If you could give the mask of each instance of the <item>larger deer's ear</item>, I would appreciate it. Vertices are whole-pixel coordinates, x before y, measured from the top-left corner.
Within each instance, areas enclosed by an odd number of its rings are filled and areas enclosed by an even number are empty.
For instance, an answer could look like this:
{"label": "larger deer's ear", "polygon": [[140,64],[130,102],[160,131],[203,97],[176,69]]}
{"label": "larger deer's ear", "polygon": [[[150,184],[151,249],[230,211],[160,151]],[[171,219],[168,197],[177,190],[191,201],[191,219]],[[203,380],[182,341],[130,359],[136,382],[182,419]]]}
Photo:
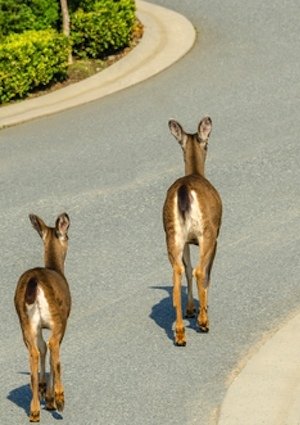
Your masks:
{"label": "larger deer's ear", "polygon": [[198,128],[198,135],[201,141],[207,141],[210,135],[212,128],[212,121],[210,117],[204,117],[200,122]]}
{"label": "larger deer's ear", "polygon": [[47,227],[43,220],[37,216],[33,214],[30,214],[29,217],[30,220],[34,229],[38,232],[41,238],[43,239],[46,231],[47,229]]}
{"label": "larger deer's ear", "polygon": [[178,122],[174,120],[170,120],[168,124],[171,133],[181,145],[184,145],[186,137],[186,134],[181,126]]}
{"label": "larger deer's ear", "polygon": [[64,239],[67,239],[67,235],[70,224],[70,220],[68,214],[66,213],[62,213],[64,214],[61,214],[57,217],[56,224],[55,226],[58,237],[60,237]]}

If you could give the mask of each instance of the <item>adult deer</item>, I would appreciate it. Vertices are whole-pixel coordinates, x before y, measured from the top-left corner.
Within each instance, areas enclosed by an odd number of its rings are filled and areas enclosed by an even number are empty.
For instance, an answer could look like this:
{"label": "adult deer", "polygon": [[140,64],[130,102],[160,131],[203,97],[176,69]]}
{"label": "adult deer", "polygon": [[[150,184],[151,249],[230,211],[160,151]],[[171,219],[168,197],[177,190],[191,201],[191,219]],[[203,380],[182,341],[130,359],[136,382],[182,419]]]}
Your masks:
{"label": "adult deer", "polygon": [[[15,294],[14,301],[21,327],[24,341],[28,349],[31,373],[32,398],[30,408],[30,422],[40,422],[40,398],[45,398],[47,409],[62,411],[64,407],[64,391],[61,379],[61,372],[59,350],[65,331],[71,305],[71,297],[68,283],[64,275],[64,263],[68,246],[68,230],[70,222],[68,215],[64,213],[57,217],[55,227],[48,227],[41,218],[35,215],[29,215],[31,223],[42,239],[44,244],[44,256],[45,266],[31,269],[22,274],[18,282]],[[47,347],[42,334],[42,329],[49,329],[51,333],[48,342],[50,353],[50,374],[48,386],[46,382],[45,362]],[[40,361],[40,375],[39,371],[39,359]]]}
{"label": "adult deer", "polygon": [[[163,209],[163,218],[168,254],[173,271],[173,305],[176,310],[175,344],[179,346],[185,346],[186,342],[181,303],[181,286],[182,276],[185,270],[188,287],[188,295],[186,317],[194,317],[195,311],[192,288],[192,276],[196,277],[200,306],[197,321],[201,332],[208,332],[209,326],[207,311],[208,289],[211,271],[216,251],[218,235],[221,223],[222,209],[221,199],[217,191],[204,176],[204,166],[207,152],[208,142],[212,127],[212,121],[210,117],[205,117],[200,121],[197,133],[193,134],[186,133],[178,122],[170,119],[169,126],[171,133],[182,147],[185,165],[185,175],[174,182],[168,190]],[[192,272],[189,244],[199,245],[199,262]]]}

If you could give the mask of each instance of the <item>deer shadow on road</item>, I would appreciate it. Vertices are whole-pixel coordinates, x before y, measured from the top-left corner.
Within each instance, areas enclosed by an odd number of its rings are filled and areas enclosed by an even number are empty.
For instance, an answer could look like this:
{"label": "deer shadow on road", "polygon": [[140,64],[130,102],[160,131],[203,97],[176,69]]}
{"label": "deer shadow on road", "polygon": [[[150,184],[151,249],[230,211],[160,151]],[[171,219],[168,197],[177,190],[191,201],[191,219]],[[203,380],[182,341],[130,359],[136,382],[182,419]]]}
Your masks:
{"label": "deer shadow on road", "polygon": [[[152,286],[151,289],[164,291],[167,292],[167,297],[163,298],[156,304],[152,308],[152,310],[149,316],[160,328],[164,329],[167,336],[170,340],[174,341],[174,336],[173,325],[176,319],[175,309],[173,307],[172,295],[173,293],[173,287],[169,286]],[[185,318],[186,326],[188,328],[190,328],[198,332],[198,328],[196,324],[196,320],[193,318]],[[182,286],[182,306],[183,316],[185,316],[185,307],[187,299],[186,288]],[[198,305],[198,301],[195,300],[195,305],[197,310]]]}
{"label": "deer shadow on road", "polygon": [[[19,407],[23,409],[27,416],[29,416],[30,410],[30,405],[32,397],[32,392],[29,384],[26,384],[14,389],[10,391],[7,397],[7,399]],[[59,420],[63,419],[63,418],[58,412],[54,411],[49,411],[53,418]],[[41,405],[41,410],[46,410],[44,402],[42,400]],[[26,372],[19,372],[19,374],[30,376],[30,373]]]}

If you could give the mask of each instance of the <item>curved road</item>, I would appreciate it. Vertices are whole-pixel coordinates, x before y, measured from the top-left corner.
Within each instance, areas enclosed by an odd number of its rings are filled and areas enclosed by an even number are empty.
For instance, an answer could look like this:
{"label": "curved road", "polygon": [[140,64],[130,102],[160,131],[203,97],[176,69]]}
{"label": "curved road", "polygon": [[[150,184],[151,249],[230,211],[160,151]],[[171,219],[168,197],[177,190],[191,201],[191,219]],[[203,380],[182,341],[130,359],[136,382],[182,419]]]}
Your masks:
{"label": "curved road", "polygon": [[[174,9],[188,17],[198,30],[198,40],[189,54],[171,68],[139,85],[84,106],[1,131],[0,136],[1,189],[0,224],[2,259],[0,267],[2,279],[0,322],[1,399],[0,424],[25,424],[30,395],[27,352],[23,344],[12,300],[17,278],[25,269],[42,263],[42,246],[27,217],[29,211],[40,215],[50,224],[64,209],[71,217],[70,246],[66,268],[73,295],[73,308],[62,350],[62,362],[67,405],[63,414],[65,424],[157,425],[210,424],[225,394],[230,377],[255,346],[300,309],[299,265],[300,203],[299,182],[300,134],[299,99],[299,19],[300,5],[296,0],[278,1],[196,1],[162,0],[155,3]],[[209,112],[214,124],[207,163],[207,175],[219,190],[224,201],[224,216],[218,252],[213,271],[210,298],[210,334],[197,334],[193,320],[187,323],[187,346],[180,350],[172,344],[171,270],[167,259],[161,219],[161,209],[167,187],[184,171],[180,149],[168,133],[167,122],[170,117],[178,119],[187,130],[194,131],[200,118]],[[53,424],[60,415],[42,411],[42,424]]]}

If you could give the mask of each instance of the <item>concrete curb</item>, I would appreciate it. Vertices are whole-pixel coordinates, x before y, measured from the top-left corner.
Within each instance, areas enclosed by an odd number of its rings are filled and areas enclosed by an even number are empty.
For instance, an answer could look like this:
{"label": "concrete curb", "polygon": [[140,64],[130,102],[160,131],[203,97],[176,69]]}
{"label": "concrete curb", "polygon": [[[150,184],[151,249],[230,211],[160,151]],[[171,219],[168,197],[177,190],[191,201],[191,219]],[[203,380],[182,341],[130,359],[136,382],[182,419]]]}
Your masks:
{"label": "concrete curb", "polygon": [[230,386],[221,407],[218,425],[300,425],[300,313],[277,332],[272,338],[267,341],[249,361]]}
{"label": "concrete curb", "polygon": [[144,26],[144,35],[138,46],[130,52],[127,56],[103,71],[85,80],[54,92],[37,98],[25,100],[17,104],[0,107],[0,128],[9,126],[54,113],[92,101],[129,87],[142,81],[162,71],[177,61],[191,49],[195,41],[196,33],[191,23],[183,16],[175,12],[153,4],[137,0],[137,14]]}

